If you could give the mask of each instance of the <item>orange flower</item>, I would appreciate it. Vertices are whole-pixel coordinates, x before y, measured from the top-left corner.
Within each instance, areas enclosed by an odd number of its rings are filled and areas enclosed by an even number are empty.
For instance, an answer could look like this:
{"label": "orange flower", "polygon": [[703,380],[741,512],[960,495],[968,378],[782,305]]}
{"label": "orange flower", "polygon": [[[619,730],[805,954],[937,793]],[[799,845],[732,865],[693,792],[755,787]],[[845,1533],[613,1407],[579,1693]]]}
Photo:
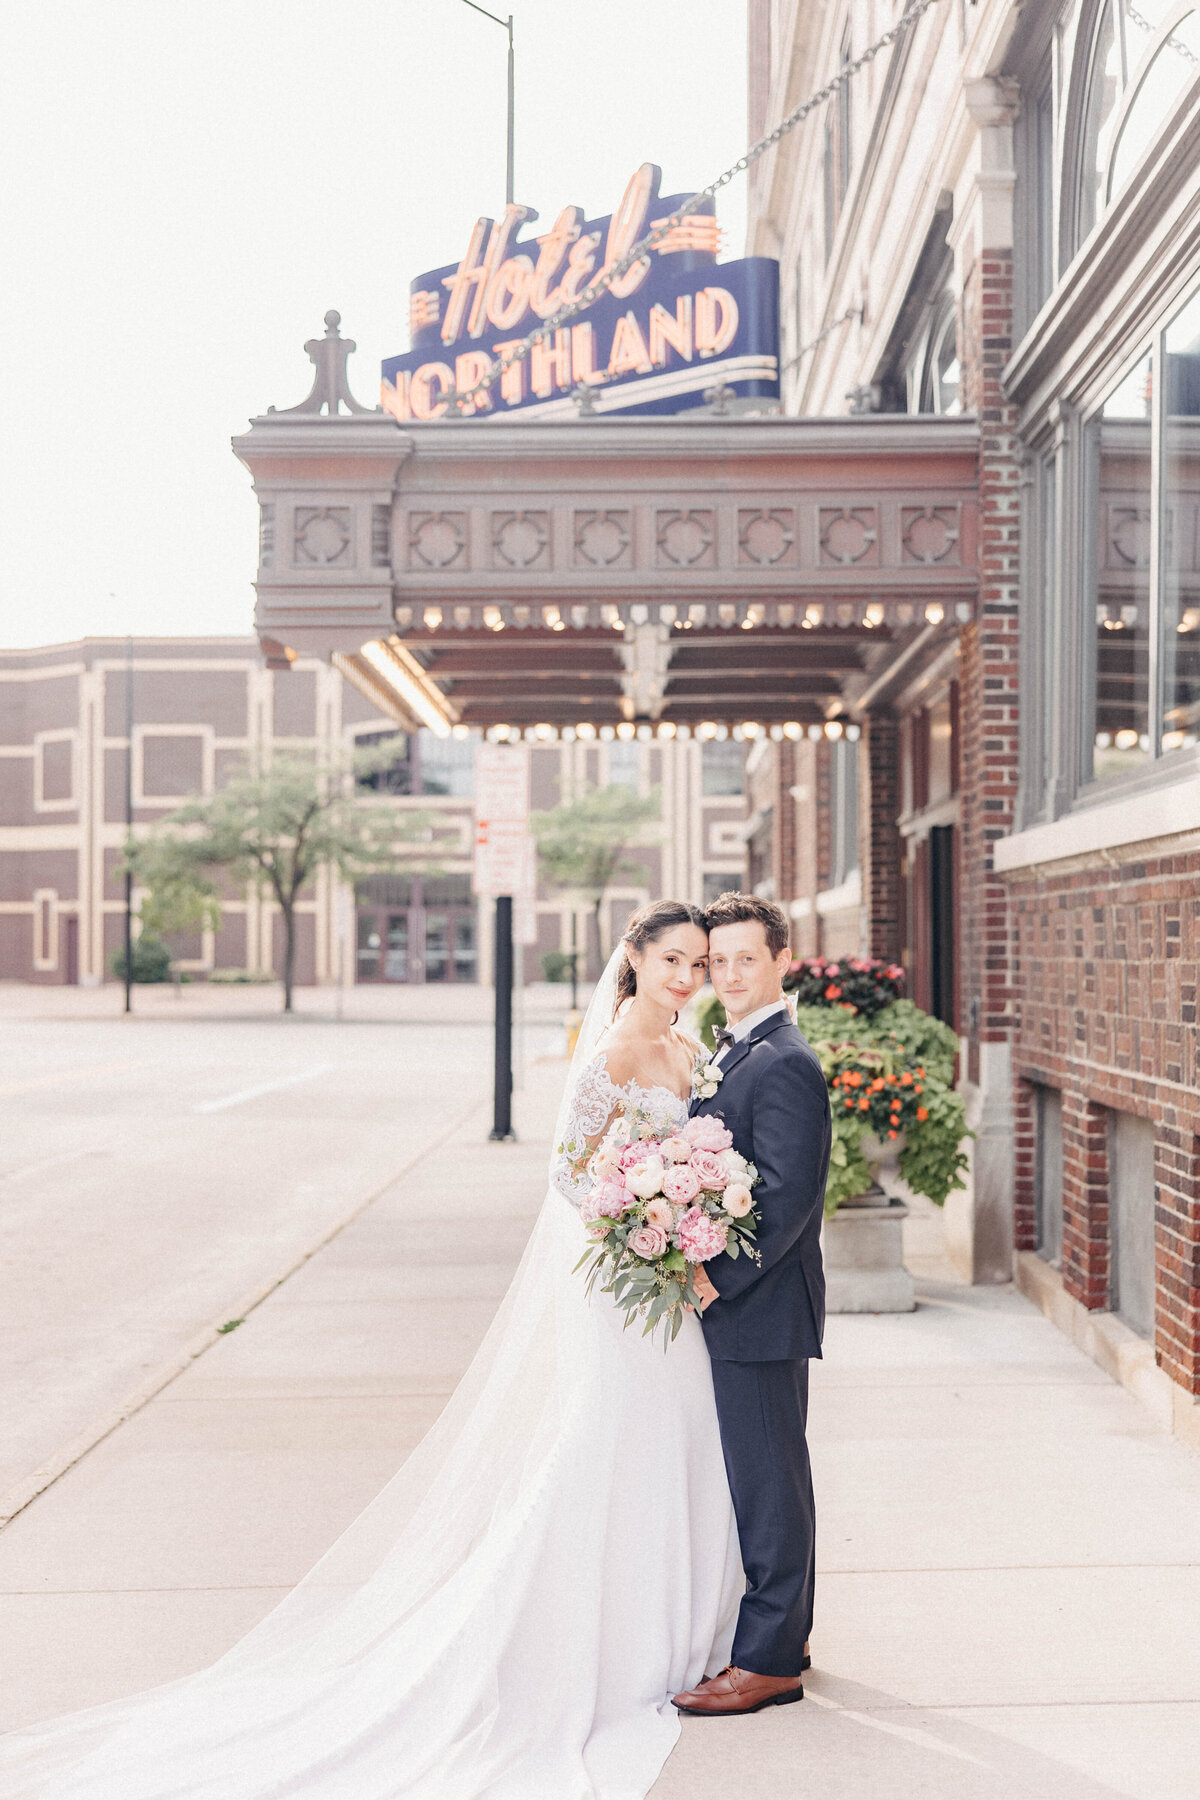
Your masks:
{"label": "orange flower", "polygon": [[853,1109],[855,1104],[854,1100],[852,1096],[847,1096],[844,1103],[847,1108]]}
{"label": "orange flower", "polygon": [[895,1085],[897,1079],[894,1074],[889,1074],[886,1078],[887,1085]]}
{"label": "orange flower", "polygon": [[888,1133],[889,1139],[897,1139],[898,1133],[895,1129],[891,1129]]}
{"label": "orange flower", "polygon": [[917,1119],[921,1122],[928,1120],[928,1109],[920,1105],[917,1109]]}
{"label": "orange flower", "polygon": [[917,1095],[923,1092],[923,1085],[919,1082],[914,1084],[914,1091]]}
{"label": "orange flower", "polygon": [[862,1073],[856,1070],[848,1073],[847,1080],[850,1086],[857,1087],[862,1085],[863,1078]]}
{"label": "orange flower", "polygon": [[859,1099],[858,1104],[859,1109],[863,1111],[868,1111],[870,1106],[870,1100],[865,1096]]}
{"label": "orange flower", "polygon": [[840,998],[843,990],[838,986],[834,984],[830,984],[825,990],[825,998],[832,1001]]}
{"label": "orange flower", "polygon": [[913,1077],[911,1072],[906,1070],[901,1074],[900,1083],[903,1086],[911,1086],[913,1082]]}
{"label": "orange flower", "polygon": [[884,1088],[885,1083],[882,1077],[877,1077],[870,1084],[872,1091],[880,1091]]}

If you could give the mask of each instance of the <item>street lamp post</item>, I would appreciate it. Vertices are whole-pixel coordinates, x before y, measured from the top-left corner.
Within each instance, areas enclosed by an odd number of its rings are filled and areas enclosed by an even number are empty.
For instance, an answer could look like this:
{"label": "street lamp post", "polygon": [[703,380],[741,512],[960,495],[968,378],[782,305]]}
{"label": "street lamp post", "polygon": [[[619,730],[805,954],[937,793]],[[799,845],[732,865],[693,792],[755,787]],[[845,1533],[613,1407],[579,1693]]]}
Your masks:
{"label": "street lamp post", "polygon": [[462,0],[465,4],[502,27],[507,33],[507,127],[506,150],[506,204],[511,205],[514,199],[515,107],[515,72],[513,15],[509,14],[505,19],[493,14],[474,0]]}
{"label": "street lamp post", "polygon": [[[127,858],[133,823],[133,639],[131,635],[126,638],[125,693],[125,723],[126,741],[125,792],[126,854]],[[132,946],[133,874],[127,859],[125,875],[124,950],[124,1012],[129,1015],[132,1011]]]}

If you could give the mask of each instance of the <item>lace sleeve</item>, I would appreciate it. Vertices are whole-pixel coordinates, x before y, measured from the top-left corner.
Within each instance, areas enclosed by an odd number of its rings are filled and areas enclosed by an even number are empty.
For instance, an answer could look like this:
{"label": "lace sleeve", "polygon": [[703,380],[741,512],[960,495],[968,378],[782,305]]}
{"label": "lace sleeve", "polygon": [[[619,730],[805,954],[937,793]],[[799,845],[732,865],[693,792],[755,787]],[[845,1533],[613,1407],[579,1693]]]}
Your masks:
{"label": "lace sleeve", "polygon": [[576,1208],[581,1205],[590,1185],[586,1170],[587,1161],[616,1115],[625,1109],[627,1098],[622,1089],[613,1082],[608,1071],[606,1054],[600,1053],[588,1063],[576,1081],[561,1138],[555,1145],[550,1171],[551,1185]]}

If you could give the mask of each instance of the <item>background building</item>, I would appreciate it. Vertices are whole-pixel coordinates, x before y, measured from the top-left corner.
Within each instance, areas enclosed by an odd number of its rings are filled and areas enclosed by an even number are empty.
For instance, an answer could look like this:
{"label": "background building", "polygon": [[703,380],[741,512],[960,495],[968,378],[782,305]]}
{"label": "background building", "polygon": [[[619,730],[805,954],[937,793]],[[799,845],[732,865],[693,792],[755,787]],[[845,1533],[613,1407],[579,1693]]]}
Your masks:
{"label": "background building", "polygon": [[[1154,1389],[1167,1411],[1200,1392],[1200,1138],[1196,1054],[1200,849],[1200,534],[1200,12],[1146,0],[947,0],[754,168],[749,250],[780,257],[784,410],[800,414],[925,412],[974,416],[979,426],[980,602],[975,620],[952,636],[926,630],[846,697],[864,723],[865,915],[864,944],[907,962],[917,998],[960,1026],[975,1127],[975,1200],[956,1217],[959,1260],[978,1277],[1006,1277],[1016,1250],[1020,1278],[1094,1347],[1101,1314],[1124,1322],[1102,1353],[1166,1371],[1177,1387]],[[751,0],[752,135],[766,132],[904,10],[872,0]],[[820,808],[793,814],[758,864],[833,880]],[[793,789],[787,749],[770,750],[777,797]],[[895,802],[891,833],[878,798],[891,783]]]}
{"label": "background building", "polygon": [[[210,793],[234,763],[276,747],[395,744],[395,760],[362,796],[362,804],[420,811],[432,820],[435,871],[375,875],[352,895],[323,873],[299,903],[298,981],[471,981],[490,978],[488,933],[471,885],[475,731],[401,730],[335,669],[317,658],[301,658],[284,673],[264,668],[256,638],[134,639],[104,639],[0,654],[0,979],[89,984],[108,978],[110,957],[123,943],[123,879],[118,873],[126,829],[127,693],[132,709],[132,814],[135,830],[150,826],[192,795]],[[624,785],[661,794],[661,820],[630,858],[643,874],[614,884],[606,900],[606,951],[631,907],[667,891],[702,901],[741,880],[744,855],[743,744],[724,732],[710,743],[657,744],[609,729],[594,743],[535,745],[531,752],[533,806],[547,810],[589,786]],[[180,967],[199,977],[214,968],[278,968],[283,950],[277,908],[251,891],[226,903],[220,930],[181,944]],[[571,944],[570,901],[544,886],[538,902],[538,942],[524,951],[524,980],[539,979],[542,954]],[[593,966],[597,956],[586,905],[577,919],[578,942]]]}

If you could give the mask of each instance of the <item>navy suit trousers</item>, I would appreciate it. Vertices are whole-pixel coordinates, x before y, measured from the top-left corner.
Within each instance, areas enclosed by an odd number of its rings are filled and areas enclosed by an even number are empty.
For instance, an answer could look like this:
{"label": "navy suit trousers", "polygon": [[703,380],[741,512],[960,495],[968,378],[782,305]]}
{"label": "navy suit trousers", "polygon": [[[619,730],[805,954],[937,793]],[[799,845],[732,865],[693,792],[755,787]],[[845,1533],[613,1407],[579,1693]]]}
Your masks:
{"label": "navy suit trousers", "polygon": [[736,1518],[747,1589],[740,1608],[732,1653],[733,1665],[762,1675],[787,1676],[801,1674],[803,1648],[813,1626],[815,1506],[805,1431],[808,1389],[808,1359],[750,1362],[713,1359],[712,1370],[724,1456]]}

